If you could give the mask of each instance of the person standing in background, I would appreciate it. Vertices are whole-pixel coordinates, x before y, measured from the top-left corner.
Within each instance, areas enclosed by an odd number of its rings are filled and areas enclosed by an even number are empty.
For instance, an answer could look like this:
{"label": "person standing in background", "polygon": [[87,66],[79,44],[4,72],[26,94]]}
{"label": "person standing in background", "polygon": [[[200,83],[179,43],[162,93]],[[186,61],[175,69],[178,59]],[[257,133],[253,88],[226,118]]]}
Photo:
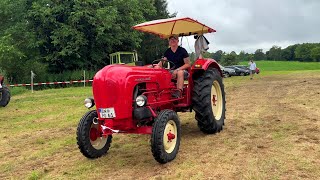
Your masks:
{"label": "person standing in background", "polygon": [[249,64],[250,68],[249,66],[250,72],[250,79],[252,80],[253,79],[253,75],[254,75],[256,69],[256,65],[254,61],[252,60],[250,60]]}

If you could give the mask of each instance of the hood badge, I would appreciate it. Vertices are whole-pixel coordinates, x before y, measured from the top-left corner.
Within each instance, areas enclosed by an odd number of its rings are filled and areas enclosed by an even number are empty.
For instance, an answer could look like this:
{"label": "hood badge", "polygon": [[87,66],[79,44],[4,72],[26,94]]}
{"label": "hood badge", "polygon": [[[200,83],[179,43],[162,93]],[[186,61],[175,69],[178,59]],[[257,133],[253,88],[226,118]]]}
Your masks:
{"label": "hood badge", "polygon": [[150,81],[152,79],[149,77],[145,78],[140,78],[134,80],[136,81],[140,81],[138,82],[145,81]]}

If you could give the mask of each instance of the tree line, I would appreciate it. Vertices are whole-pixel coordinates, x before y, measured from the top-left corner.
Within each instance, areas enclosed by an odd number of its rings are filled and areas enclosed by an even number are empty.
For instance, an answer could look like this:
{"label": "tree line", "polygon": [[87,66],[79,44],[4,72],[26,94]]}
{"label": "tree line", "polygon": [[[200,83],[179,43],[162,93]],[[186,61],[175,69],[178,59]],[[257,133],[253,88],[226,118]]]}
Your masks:
{"label": "tree line", "polygon": [[[0,17],[1,21],[0,32],[0,74],[5,75],[11,83],[21,83],[28,82],[30,77],[30,71],[34,70],[38,82],[45,81],[60,80],[52,77],[63,77],[67,79],[81,79],[82,69],[91,72],[95,72],[109,63],[109,54],[119,51],[137,51],[140,60],[149,63],[161,57],[168,46],[168,42],[152,35],[135,31],[130,27],[143,22],[158,19],[175,17],[167,11],[167,0],[64,0],[0,0]],[[320,45],[308,43],[292,45],[284,49],[275,46],[265,53],[260,49],[251,54],[243,51],[238,54],[234,52],[226,53],[220,50],[213,53],[208,52],[204,56],[216,59],[226,65],[251,59],[258,60],[279,60],[320,61]]]}
{"label": "tree line", "polygon": [[152,35],[147,35],[136,31],[131,28],[134,25],[151,20],[172,17],[176,15],[168,13],[166,0],[62,0],[0,0],[0,17],[1,21],[0,32],[0,73],[5,75],[12,83],[28,82],[31,69],[37,74],[38,81],[44,81],[49,79],[40,79],[50,74],[60,74],[68,71],[87,70],[96,71],[109,63],[109,54],[119,51],[138,51],[140,59],[145,60],[149,57],[156,59],[160,57],[167,47],[167,42]]}
{"label": "tree line", "polygon": [[205,53],[204,57],[208,58],[212,58],[219,62],[223,65],[233,65],[238,63],[241,61],[257,60],[256,61],[262,60],[285,61],[290,61],[313,62],[320,62],[320,43],[304,43],[302,44],[297,44],[291,45],[283,49],[279,46],[275,46],[271,47],[268,51],[264,52],[263,53],[263,49],[258,49],[253,53],[247,53],[244,51],[242,51],[238,54],[233,51],[230,53],[226,53],[221,50],[215,51],[217,52],[209,53],[210,52]]}

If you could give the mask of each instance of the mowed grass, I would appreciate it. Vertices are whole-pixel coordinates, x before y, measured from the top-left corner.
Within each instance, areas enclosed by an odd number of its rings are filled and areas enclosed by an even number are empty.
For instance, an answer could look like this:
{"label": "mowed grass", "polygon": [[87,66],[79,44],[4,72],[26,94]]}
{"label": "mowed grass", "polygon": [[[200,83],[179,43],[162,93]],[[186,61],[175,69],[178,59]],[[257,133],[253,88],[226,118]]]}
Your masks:
{"label": "mowed grass", "polygon": [[320,120],[319,103],[320,95],[320,70],[294,71],[290,74],[257,75],[252,81],[247,77],[233,77],[224,79],[227,102],[227,117],[223,132],[213,135],[206,135],[200,132],[196,124],[193,113],[179,113],[182,127],[182,137],[180,149],[177,158],[173,161],[164,165],[159,164],[153,159],[150,147],[150,135],[137,135],[115,134],[108,154],[98,159],[92,160],[87,159],[79,151],[76,142],[76,130],[79,120],[87,110],[83,105],[84,97],[92,96],[91,87],[55,89],[31,92],[18,89],[8,106],[0,109],[0,175],[0,179],[166,179],[317,179],[320,175],[320,149],[319,144]]}

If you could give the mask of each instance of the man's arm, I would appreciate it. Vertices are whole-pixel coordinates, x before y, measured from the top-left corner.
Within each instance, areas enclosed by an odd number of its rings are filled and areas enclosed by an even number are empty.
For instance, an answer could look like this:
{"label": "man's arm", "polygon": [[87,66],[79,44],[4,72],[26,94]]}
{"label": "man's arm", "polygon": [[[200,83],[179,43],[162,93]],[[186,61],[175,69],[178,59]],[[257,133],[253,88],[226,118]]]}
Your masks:
{"label": "man's arm", "polygon": [[187,57],[183,59],[184,61],[184,65],[177,69],[181,70],[185,70],[191,67],[191,64],[190,59],[191,58]]}

